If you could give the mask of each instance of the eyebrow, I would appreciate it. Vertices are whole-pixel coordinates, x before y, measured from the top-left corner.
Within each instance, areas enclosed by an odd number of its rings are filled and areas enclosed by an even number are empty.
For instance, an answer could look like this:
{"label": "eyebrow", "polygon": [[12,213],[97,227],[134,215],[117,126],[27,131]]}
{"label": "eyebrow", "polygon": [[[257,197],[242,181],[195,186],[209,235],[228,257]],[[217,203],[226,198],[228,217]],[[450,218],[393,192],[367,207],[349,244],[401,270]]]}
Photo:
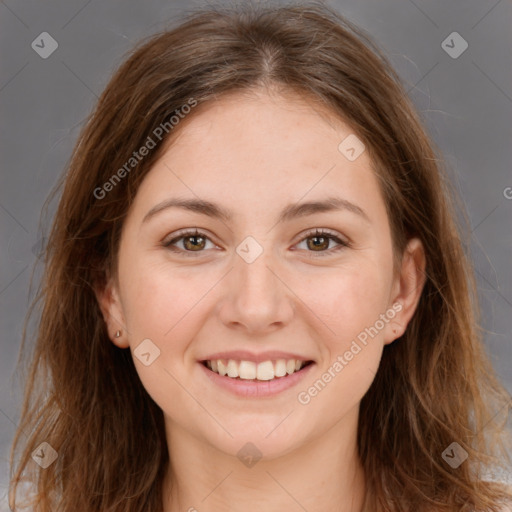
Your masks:
{"label": "eyebrow", "polygon": [[[355,204],[345,199],[338,197],[330,197],[324,200],[290,204],[283,209],[276,222],[280,223],[317,213],[346,210],[355,214],[361,217],[367,222],[371,222],[364,210]],[[196,199],[169,198],[156,205],[147,212],[142,221],[143,224],[148,221],[158,213],[169,208],[180,208],[197,213],[228,222],[233,218],[233,212],[217,204],[206,200]]]}

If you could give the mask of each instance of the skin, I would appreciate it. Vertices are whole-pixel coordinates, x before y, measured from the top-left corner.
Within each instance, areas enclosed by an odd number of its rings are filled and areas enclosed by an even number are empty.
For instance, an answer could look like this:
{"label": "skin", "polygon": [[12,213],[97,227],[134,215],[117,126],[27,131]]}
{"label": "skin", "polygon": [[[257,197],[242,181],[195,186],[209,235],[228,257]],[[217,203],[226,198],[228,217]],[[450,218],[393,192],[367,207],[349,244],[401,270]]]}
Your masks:
{"label": "skin", "polygon": [[[384,348],[404,332],[416,308],[423,285],[425,260],[420,240],[411,239],[401,259],[400,273],[393,274],[393,253],[390,228],[384,203],[367,150],[351,163],[338,149],[338,144],[354,130],[298,95],[258,90],[221,97],[184,120],[176,138],[145,177],[125,221],[120,243],[118,277],[96,294],[115,345],[133,350],[147,337],[160,349],[160,356],[148,367],[133,357],[142,384],[164,413],[171,465],[164,483],[164,511],[304,511],[361,511],[365,487],[364,473],[355,448],[360,401],[373,381]],[[254,351],[279,350],[297,353],[316,363],[306,380],[274,397],[256,399],[236,397],[209,382],[197,360],[217,351],[238,349]],[[353,359],[306,406],[298,402],[297,393],[308,389],[346,351],[357,336],[395,304],[403,307]],[[290,203],[324,199],[332,194],[343,197],[365,210],[370,222],[347,210],[318,213],[276,224],[277,215]],[[153,206],[171,197],[208,199],[234,211],[234,218],[228,222],[177,208],[167,208],[143,223],[143,218]],[[196,227],[208,237],[197,252],[190,249],[195,239],[182,239],[173,243],[180,255],[161,245],[181,229]],[[327,228],[352,245],[333,252],[338,243],[321,241],[321,249],[314,248],[309,230]],[[250,234],[264,250],[250,265],[236,253],[237,246]],[[262,459],[250,468],[241,463],[236,453],[249,441],[262,453]]]}

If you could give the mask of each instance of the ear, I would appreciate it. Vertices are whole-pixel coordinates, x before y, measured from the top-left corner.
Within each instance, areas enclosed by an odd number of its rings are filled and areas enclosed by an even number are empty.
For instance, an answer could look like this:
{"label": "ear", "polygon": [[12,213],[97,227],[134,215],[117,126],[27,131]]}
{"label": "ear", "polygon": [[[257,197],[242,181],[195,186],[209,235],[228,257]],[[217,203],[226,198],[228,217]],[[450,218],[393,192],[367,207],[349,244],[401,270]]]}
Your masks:
{"label": "ear", "polygon": [[423,245],[418,238],[413,238],[409,240],[403,255],[401,267],[398,277],[396,275],[393,285],[392,299],[390,306],[396,314],[393,318],[386,326],[386,330],[384,340],[384,344],[390,344],[396,339],[403,335],[415,311],[421,295],[426,279],[425,269],[426,267],[426,260]]}
{"label": "ear", "polygon": [[[108,330],[109,336],[113,343],[120,348],[129,348],[128,332],[125,326],[126,325],[117,285],[112,278],[108,277],[102,285],[95,286],[95,292],[98,303]],[[117,331],[120,331],[120,335],[116,337]]]}

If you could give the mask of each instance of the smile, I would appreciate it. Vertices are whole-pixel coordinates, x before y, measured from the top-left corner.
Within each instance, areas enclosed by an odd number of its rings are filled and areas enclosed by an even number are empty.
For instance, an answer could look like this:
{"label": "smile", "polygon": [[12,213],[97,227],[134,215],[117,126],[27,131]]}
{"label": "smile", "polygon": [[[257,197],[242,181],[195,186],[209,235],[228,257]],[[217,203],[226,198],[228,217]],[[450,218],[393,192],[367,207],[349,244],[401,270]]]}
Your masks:
{"label": "smile", "polygon": [[249,380],[267,381],[287,376],[299,371],[305,366],[311,362],[294,359],[285,360],[281,359],[274,361],[269,360],[258,363],[245,360],[235,360],[231,359],[227,360],[217,359],[219,360],[208,360],[203,363],[211,370],[221,376],[226,376],[230,378]]}
{"label": "smile", "polygon": [[238,396],[246,398],[258,398],[274,396],[298,384],[311,370],[316,364],[312,361],[303,361],[295,359],[282,359],[262,361],[258,363],[252,361],[228,359],[212,359],[198,362],[200,367],[208,378],[216,385]]}

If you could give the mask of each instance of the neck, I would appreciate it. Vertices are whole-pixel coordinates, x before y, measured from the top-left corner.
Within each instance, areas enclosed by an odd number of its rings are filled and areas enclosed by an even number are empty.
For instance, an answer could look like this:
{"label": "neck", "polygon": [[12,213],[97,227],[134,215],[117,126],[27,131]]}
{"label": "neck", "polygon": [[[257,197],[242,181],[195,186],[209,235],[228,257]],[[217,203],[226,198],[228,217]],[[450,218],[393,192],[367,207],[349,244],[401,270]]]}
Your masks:
{"label": "neck", "polygon": [[358,456],[356,447],[357,419],[358,410],[354,410],[350,415],[326,432],[279,457],[268,460],[264,457],[251,467],[244,465],[238,457],[221,451],[169,421],[166,425],[170,458],[169,468],[163,484],[164,500],[164,512],[224,512],[238,510],[248,512],[259,511],[263,508],[269,512],[276,512],[284,510],[321,510],[327,512],[361,512],[364,500],[365,486],[364,472]]}

